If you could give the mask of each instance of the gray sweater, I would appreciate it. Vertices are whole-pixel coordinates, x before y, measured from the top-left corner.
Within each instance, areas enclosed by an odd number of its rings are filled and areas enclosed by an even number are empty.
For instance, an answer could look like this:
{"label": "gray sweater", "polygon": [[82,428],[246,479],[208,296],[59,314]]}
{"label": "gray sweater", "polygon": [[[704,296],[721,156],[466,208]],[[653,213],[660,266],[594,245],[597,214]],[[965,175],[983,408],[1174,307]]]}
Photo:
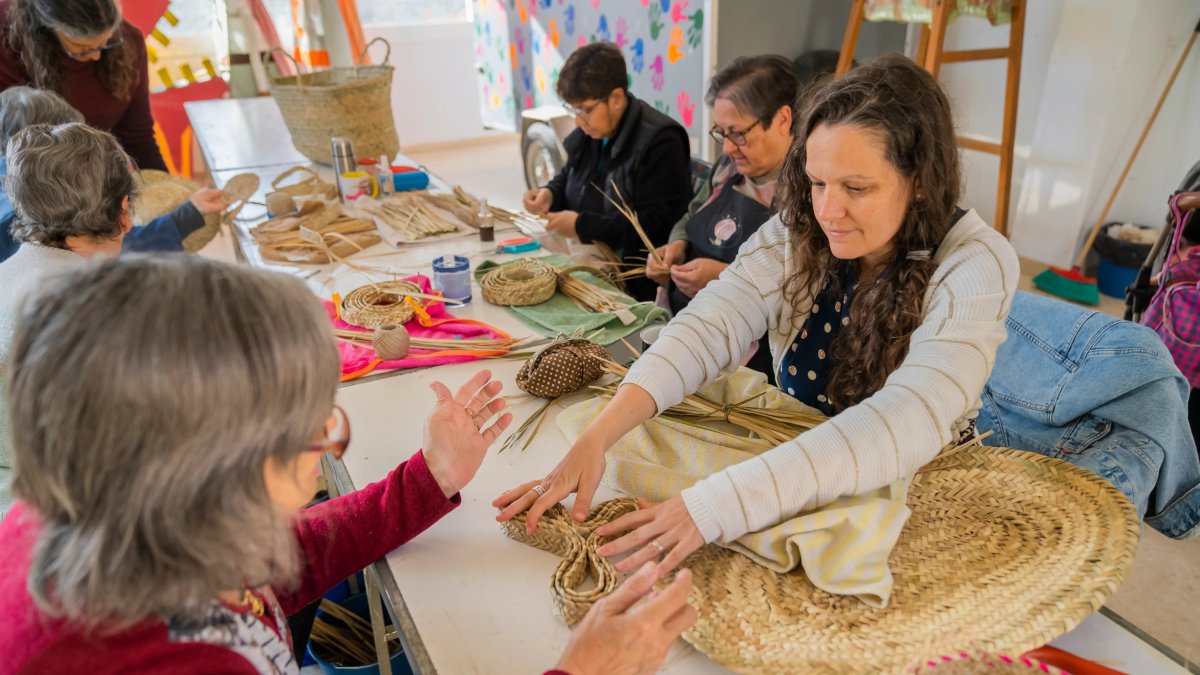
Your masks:
{"label": "gray sweater", "polygon": [[15,254],[0,264],[0,518],[10,508],[11,502],[9,491],[10,469],[13,465],[12,449],[9,435],[8,398],[8,356],[13,344],[17,320],[24,302],[39,291],[54,276],[70,270],[86,262],[86,259],[70,251],[26,243],[21,245]]}

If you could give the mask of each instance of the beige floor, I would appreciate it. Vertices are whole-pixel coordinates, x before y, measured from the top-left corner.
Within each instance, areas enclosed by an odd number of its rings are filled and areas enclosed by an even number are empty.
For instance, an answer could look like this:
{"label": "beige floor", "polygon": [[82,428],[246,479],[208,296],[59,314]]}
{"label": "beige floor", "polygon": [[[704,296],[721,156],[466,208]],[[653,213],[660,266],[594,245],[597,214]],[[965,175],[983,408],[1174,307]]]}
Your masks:
{"label": "beige floor", "polygon": [[[1194,663],[1200,664],[1200,540],[1179,542],[1168,539],[1145,526],[1134,567],[1122,587],[1110,601],[1108,607],[1150,636]],[[408,154],[447,180],[503,206],[519,207],[521,194],[525,188],[517,136],[507,136],[480,143],[450,148],[406,149]],[[1037,292],[1032,285],[1031,277],[1046,267],[1038,262],[1023,260],[1021,289]],[[1121,317],[1124,307],[1122,300],[1102,296],[1100,310]]]}

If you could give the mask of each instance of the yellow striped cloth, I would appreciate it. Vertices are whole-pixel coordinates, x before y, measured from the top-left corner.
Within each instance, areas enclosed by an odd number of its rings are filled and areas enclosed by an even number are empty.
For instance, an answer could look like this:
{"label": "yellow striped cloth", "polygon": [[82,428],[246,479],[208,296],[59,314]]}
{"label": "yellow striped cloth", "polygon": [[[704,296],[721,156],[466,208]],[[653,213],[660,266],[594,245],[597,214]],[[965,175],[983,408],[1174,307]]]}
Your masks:
{"label": "yellow striped cloth", "polygon": [[[831,594],[852,595],[877,609],[887,606],[894,581],[886,562],[910,513],[905,504],[909,478],[864,494],[844,497],[759,532],[749,533],[726,546],[778,573],[787,573],[800,566],[815,586]],[[659,417],[647,422],[627,434],[608,452],[604,484],[623,493],[656,501],[666,500],[704,477],[769,450],[770,446],[762,441],[737,434],[737,428],[721,426],[723,431]],[[709,400],[729,403],[746,401],[760,394],[756,402],[765,407],[804,410],[820,414],[766,383],[765,375],[744,368],[723,375],[697,392]],[[596,397],[567,408],[559,415],[558,425],[572,443],[609,399]]]}

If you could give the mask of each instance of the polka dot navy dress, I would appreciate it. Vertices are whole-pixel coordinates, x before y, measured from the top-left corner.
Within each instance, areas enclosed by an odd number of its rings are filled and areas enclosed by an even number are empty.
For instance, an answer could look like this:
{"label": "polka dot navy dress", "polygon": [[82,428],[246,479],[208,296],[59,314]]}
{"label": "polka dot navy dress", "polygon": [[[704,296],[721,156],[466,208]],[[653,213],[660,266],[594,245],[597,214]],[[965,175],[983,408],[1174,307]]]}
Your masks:
{"label": "polka dot navy dress", "polygon": [[832,370],[831,345],[841,329],[850,322],[849,311],[855,288],[849,283],[850,273],[849,266],[844,266],[839,271],[841,292],[828,285],[817,297],[810,316],[780,360],[778,379],[780,388],[803,403],[819,410],[828,417],[835,412],[826,395],[829,376]]}

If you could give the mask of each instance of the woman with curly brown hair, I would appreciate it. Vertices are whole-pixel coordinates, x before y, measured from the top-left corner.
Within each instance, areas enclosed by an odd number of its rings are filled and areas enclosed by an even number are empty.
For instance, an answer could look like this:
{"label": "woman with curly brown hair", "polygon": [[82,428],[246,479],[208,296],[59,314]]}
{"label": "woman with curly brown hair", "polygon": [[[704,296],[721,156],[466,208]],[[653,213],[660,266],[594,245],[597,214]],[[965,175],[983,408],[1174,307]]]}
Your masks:
{"label": "woman with curly brown hair", "polygon": [[780,215],[770,220],[742,247],[736,260],[673,320],[627,375],[615,396],[547,477],[513,488],[494,502],[503,521],[528,508],[531,530],[547,508],[575,491],[574,517],[586,514],[605,468],[605,452],[630,429],[675,404],[732,365],[754,341],[767,334],[780,387],[796,398],[831,415],[830,420],[748,461],[714,473],[666,501],[635,512],[610,525],[603,534],[630,533],[600,549],[607,556],[632,551],[617,567],[624,571],[665,554],[661,568],[669,570],[706,542],[729,542],[845,496],[864,493],[913,474],[944,446],[971,428],[997,349],[1006,337],[1005,322],[1019,276],[1017,257],[1010,244],[972,212],[958,209],[962,180],[950,104],[931,75],[899,54],[874,59],[808,95],[780,181]]}
{"label": "woman with curly brown hair", "polygon": [[155,139],[149,101],[147,56],[143,34],[122,17],[116,0],[0,0],[0,91],[13,86],[25,85],[57,92],[82,114],[89,125],[113,133],[140,169],[167,170]]}

